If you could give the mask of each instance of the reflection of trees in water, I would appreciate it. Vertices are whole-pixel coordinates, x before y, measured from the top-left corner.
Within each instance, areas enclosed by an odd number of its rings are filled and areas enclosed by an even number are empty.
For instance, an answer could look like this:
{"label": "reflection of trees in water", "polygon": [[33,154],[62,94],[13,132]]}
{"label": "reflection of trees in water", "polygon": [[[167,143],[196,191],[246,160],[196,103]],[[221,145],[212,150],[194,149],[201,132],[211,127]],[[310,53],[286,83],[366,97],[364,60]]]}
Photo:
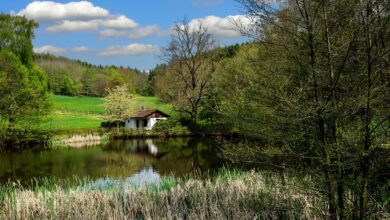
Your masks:
{"label": "reflection of trees in water", "polygon": [[159,151],[153,139],[131,139],[129,140],[118,140],[112,141],[103,148],[107,151],[120,151],[125,153],[129,153],[138,154],[146,156],[158,156]]}
{"label": "reflection of trees in water", "polygon": [[118,151],[124,153],[136,154],[145,158],[149,157],[153,159],[154,163],[158,170],[166,174],[170,174],[172,173],[182,175],[192,172],[198,172],[196,173],[204,172],[210,165],[209,161],[218,161],[216,158],[216,154],[213,150],[216,144],[208,139],[194,138],[165,138],[163,139],[142,139],[120,140],[116,140],[108,144],[104,149],[107,151]]}
{"label": "reflection of trees in water", "polygon": [[0,155],[0,181],[5,182],[9,178],[21,180],[27,180],[37,177],[45,177],[66,178],[76,176],[80,177],[87,176],[94,178],[106,176],[109,177],[123,177],[130,176],[146,167],[152,167],[157,169],[159,173],[167,175],[174,174],[181,176],[193,171],[200,172],[206,171],[209,167],[214,166],[218,160],[214,151],[215,143],[206,139],[192,138],[170,138],[168,139],[147,139],[119,140],[111,141],[104,145],[97,147],[79,148],[75,149],[71,148],[62,148],[46,150],[16,152],[14,153]]}
{"label": "reflection of trees in water", "polygon": [[[215,151],[216,147],[216,143],[210,139],[194,138],[186,138],[182,145],[173,147],[171,149],[165,148],[166,154],[159,160],[155,162],[155,164],[160,173],[165,175],[174,174],[180,176],[185,175],[189,173],[202,173],[210,169],[219,167],[221,161]],[[160,148],[159,144],[158,146],[159,150]]]}

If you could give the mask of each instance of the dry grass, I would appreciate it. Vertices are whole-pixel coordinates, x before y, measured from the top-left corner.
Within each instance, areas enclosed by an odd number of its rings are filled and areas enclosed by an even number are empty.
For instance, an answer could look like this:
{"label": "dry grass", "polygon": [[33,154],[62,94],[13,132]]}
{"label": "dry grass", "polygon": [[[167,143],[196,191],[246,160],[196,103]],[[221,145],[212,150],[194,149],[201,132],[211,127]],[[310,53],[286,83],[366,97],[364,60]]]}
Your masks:
{"label": "dry grass", "polygon": [[84,186],[71,189],[66,189],[59,187],[51,188],[51,190],[35,190],[17,189],[9,191],[0,201],[0,219],[282,219],[326,219],[327,204],[320,194],[294,182],[288,179],[288,188],[278,177],[270,177],[254,172],[247,173],[223,174],[212,179],[202,180],[189,179],[181,180],[170,178],[165,179],[158,185],[140,188],[124,185],[120,187],[103,190],[98,190]]}
{"label": "dry grass", "polygon": [[99,145],[103,142],[107,141],[110,137],[106,134],[102,135],[97,134],[93,134],[89,133],[91,134],[77,135],[57,136],[51,142],[52,146],[66,146],[76,148],[86,147]]}

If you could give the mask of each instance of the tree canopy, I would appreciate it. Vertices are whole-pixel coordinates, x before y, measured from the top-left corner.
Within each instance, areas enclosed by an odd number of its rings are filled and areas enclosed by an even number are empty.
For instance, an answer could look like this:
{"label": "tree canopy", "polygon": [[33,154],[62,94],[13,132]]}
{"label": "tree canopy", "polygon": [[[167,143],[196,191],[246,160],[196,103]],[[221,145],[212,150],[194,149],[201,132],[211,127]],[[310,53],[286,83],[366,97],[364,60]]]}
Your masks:
{"label": "tree canopy", "polygon": [[5,15],[0,15],[0,96],[0,114],[1,124],[6,127],[5,132],[5,140],[13,142],[17,139],[22,140],[28,136],[32,130],[38,129],[42,117],[48,113],[50,104],[48,99],[47,80],[46,74],[33,62],[33,54],[31,41],[34,36],[33,31],[37,26],[35,22],[28,20],[24,17]]}

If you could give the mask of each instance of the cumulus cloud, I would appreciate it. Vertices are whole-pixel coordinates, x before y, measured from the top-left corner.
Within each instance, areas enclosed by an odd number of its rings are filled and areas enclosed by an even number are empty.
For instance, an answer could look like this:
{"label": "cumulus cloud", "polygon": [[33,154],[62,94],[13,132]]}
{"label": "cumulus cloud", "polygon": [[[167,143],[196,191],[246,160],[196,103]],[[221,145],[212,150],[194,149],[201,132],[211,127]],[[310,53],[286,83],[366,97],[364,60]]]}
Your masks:
{"label": "cumulus cloud", "polygon": [[87,52],[92,51],[90,49],[84,46],[82,46],[78,47],[72,48],[72,51],[75,52]]}
{"label": "cumulus cloud", "polygon": [[62,55],[68,52],[82,53],[89,52],[93,52],[93,54],[100,56],[132,56],[137,55],[154,54],[156,55],[160,53],[160,49],[158,46],[149,44],[128,44],[130,45],[115,46],[109,47],[105,49],[100,50],[96,50],[88,48],[84,46],[69,48],[58,47],[51,45],[45,45],[40,47],[36,47],[33,49],[35,53],[45,54],[47,53],[55,55]]}
{"label": "cumulus cloud", "polygon": [[196,28],[202,25],[212,34],[217,38],[234,38],[242,36],[239,30],[238,31],[237,23],[243,27],[250,27],[251,23],[250,19],[245,16],[241,15],[233,15],[225,17],[219,17],[211,15],[203,18],[192,19],[189,23],[190,28]]}
{"label": "cumulus cloud", "polygon": [[66,20],[62,22],[48,27],[45,30],[51,33],[61,33],[66,32],[85,31],[96,30],[98,27],[100,22],[98,20],[82,21],[72,21]]}
{"label": "cumulus cloud", "polygon": [[91,49],[84,46],[82,46],[71,48],[66,48],[58,47],[51,45],[45,45],[40,47],[36,47],[32,50],[36,53],[46,54],[47,53],[55,55],[61,55],[67,52],[75,52],[80,53],[92,51]]}
{"label": "cumulus cloud", "polygon": [[142,27],[135,29],[129,33],[128,37],[132,39],[142,38],[150,36],[154,34],[157,34],[160,30],[160,28],[156,25],[152,25],[148,26]]}
{"label": "cumulus cloud", "polygon": [[120,46],[113,46],[105,49],[98,54],[100,56],[120,56],[127,55],[132,56],[136,55],[153,54],[159,54],[161,49],[157,46],[149,44],[128,44],[130,45]]}
{"label": "cumulus cloud", "polygon": [[151,36],[155,34],[159,34],[160,30],[159,26],[155,25],[151,25],[149,26],[139,27],[131,30],[129,31],[124,30],[106,29],[102,31],[99,33],[100,37],[104,38],[119,37],[126,37],[132,39],[136,39],[143,38]]}
{"label": "cumulus cloud", "polygon": [[81,31],[88,31],[95,30],[101,27],[113,29],[127,29],[127,30],[135,28],[139,26],[137,22],[123,15],[113,15],[108,10],[95,6],[91,2],[84,1],[65,3],[58,3],[50,1],[34,1],[28,5],[17,14],[23,15],[31,19],[48,24],[46,31],[53,33],[59,33]]}
{"label": "cumulus cloud", "polygon": [[125,29],[129,29],[137,27],[139,24],[133,20],[126,17],[127,16],[122,15],[121,16],[115,17],[114,18],[105,20],[101,22],[101,25],[108,28]]}
{"label": "cumulus cloud", "polygon": [[120,29],[132,29],[138,26],[138,23],[124,16],[118,16],[120,17],[109,19],[107,19],[103,20],[99,19],[84,21],[74,21],[66,20],[50,26],[46,28],[46,31],[53,33],[75,32],[78,31],[87,31],[96,30],[100,27],[104,27],[113,28],[115,31],[120,32],[120,30],[116,30],[115,28]]}
{"label": "cumulus cloud", "polygon": [[29,4],[17,14],[23,15],[30,19],[33,19],[39,22],[46,21],[70,19],[82,20],[87,19],[92,19],[109,17],[109,11],[105,9],[95,6],[91,2],[85,1],[74,2],[64,3],[59,3],[51,1],[35,1]]}
{"label": "cumulus cloud", "polygon": [[[211,15],[203,18],[197,18],[193,19],[188,23],[191,28],[196,28],[201,25],[206,28],[212,34],[218,39],[233,38],[241,37],[242,36],[239,30],[239,25],[243,28],[249,28],[252,24],[251,20],[247,17],[243,15],[232,15],[224,17],[220,17]],[[136,39],[148,37],[154,35],[160,37],[164,37],[168,36],[174,32],[172,28],[164,30],[160,29],[158,25],[149,25],[151,26],[138,27],[128,30],[112,29],[108,29],[102,30],[99,34],[101,38],[126,37],[132,39]]]}
{"label": "cumulus cloud", "polygon": [[54,47],[56,46],[49,45],[45,45],[40,47],[36,47],[32,50],[36,53],[39,53],[44,54],[48,53],[56,55],[62,54],[66,52],[67,50],[66,48]]}
{"label": "cumulus cloud", "polygon": [[130,32],[122,30],[108,29],[106,29],[101,31],[100,32],[99,34],[101,38],[108,38],[119,37],[123,37],[125,36]]}

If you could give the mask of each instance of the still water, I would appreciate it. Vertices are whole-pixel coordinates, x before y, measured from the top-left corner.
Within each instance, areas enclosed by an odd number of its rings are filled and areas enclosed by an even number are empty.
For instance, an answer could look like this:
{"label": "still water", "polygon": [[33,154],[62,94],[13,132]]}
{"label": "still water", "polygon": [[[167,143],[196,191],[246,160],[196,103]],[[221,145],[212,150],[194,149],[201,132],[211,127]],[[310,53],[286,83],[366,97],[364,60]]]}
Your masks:
{"label": "still water", "polygon": [[216,141],[211,138],[165,138],[163,139],[147,139],[113,140],[106,144],[99,144],[94,146],[82,147],[64,147],[53,149],[33,149],[10,153],[0,153],[0,183],[4,183],[10,180],[24,182],[36,178],[46,177],[60,179],[88,177],[97,180],[124,180],[134,184],[147,184],[153,182],[158,182],[161,176],[173,175],[176,176],[183,176],[195,170],[205,172],[215,170],[223,166],[224,162],[218,155],[218,145]]}

